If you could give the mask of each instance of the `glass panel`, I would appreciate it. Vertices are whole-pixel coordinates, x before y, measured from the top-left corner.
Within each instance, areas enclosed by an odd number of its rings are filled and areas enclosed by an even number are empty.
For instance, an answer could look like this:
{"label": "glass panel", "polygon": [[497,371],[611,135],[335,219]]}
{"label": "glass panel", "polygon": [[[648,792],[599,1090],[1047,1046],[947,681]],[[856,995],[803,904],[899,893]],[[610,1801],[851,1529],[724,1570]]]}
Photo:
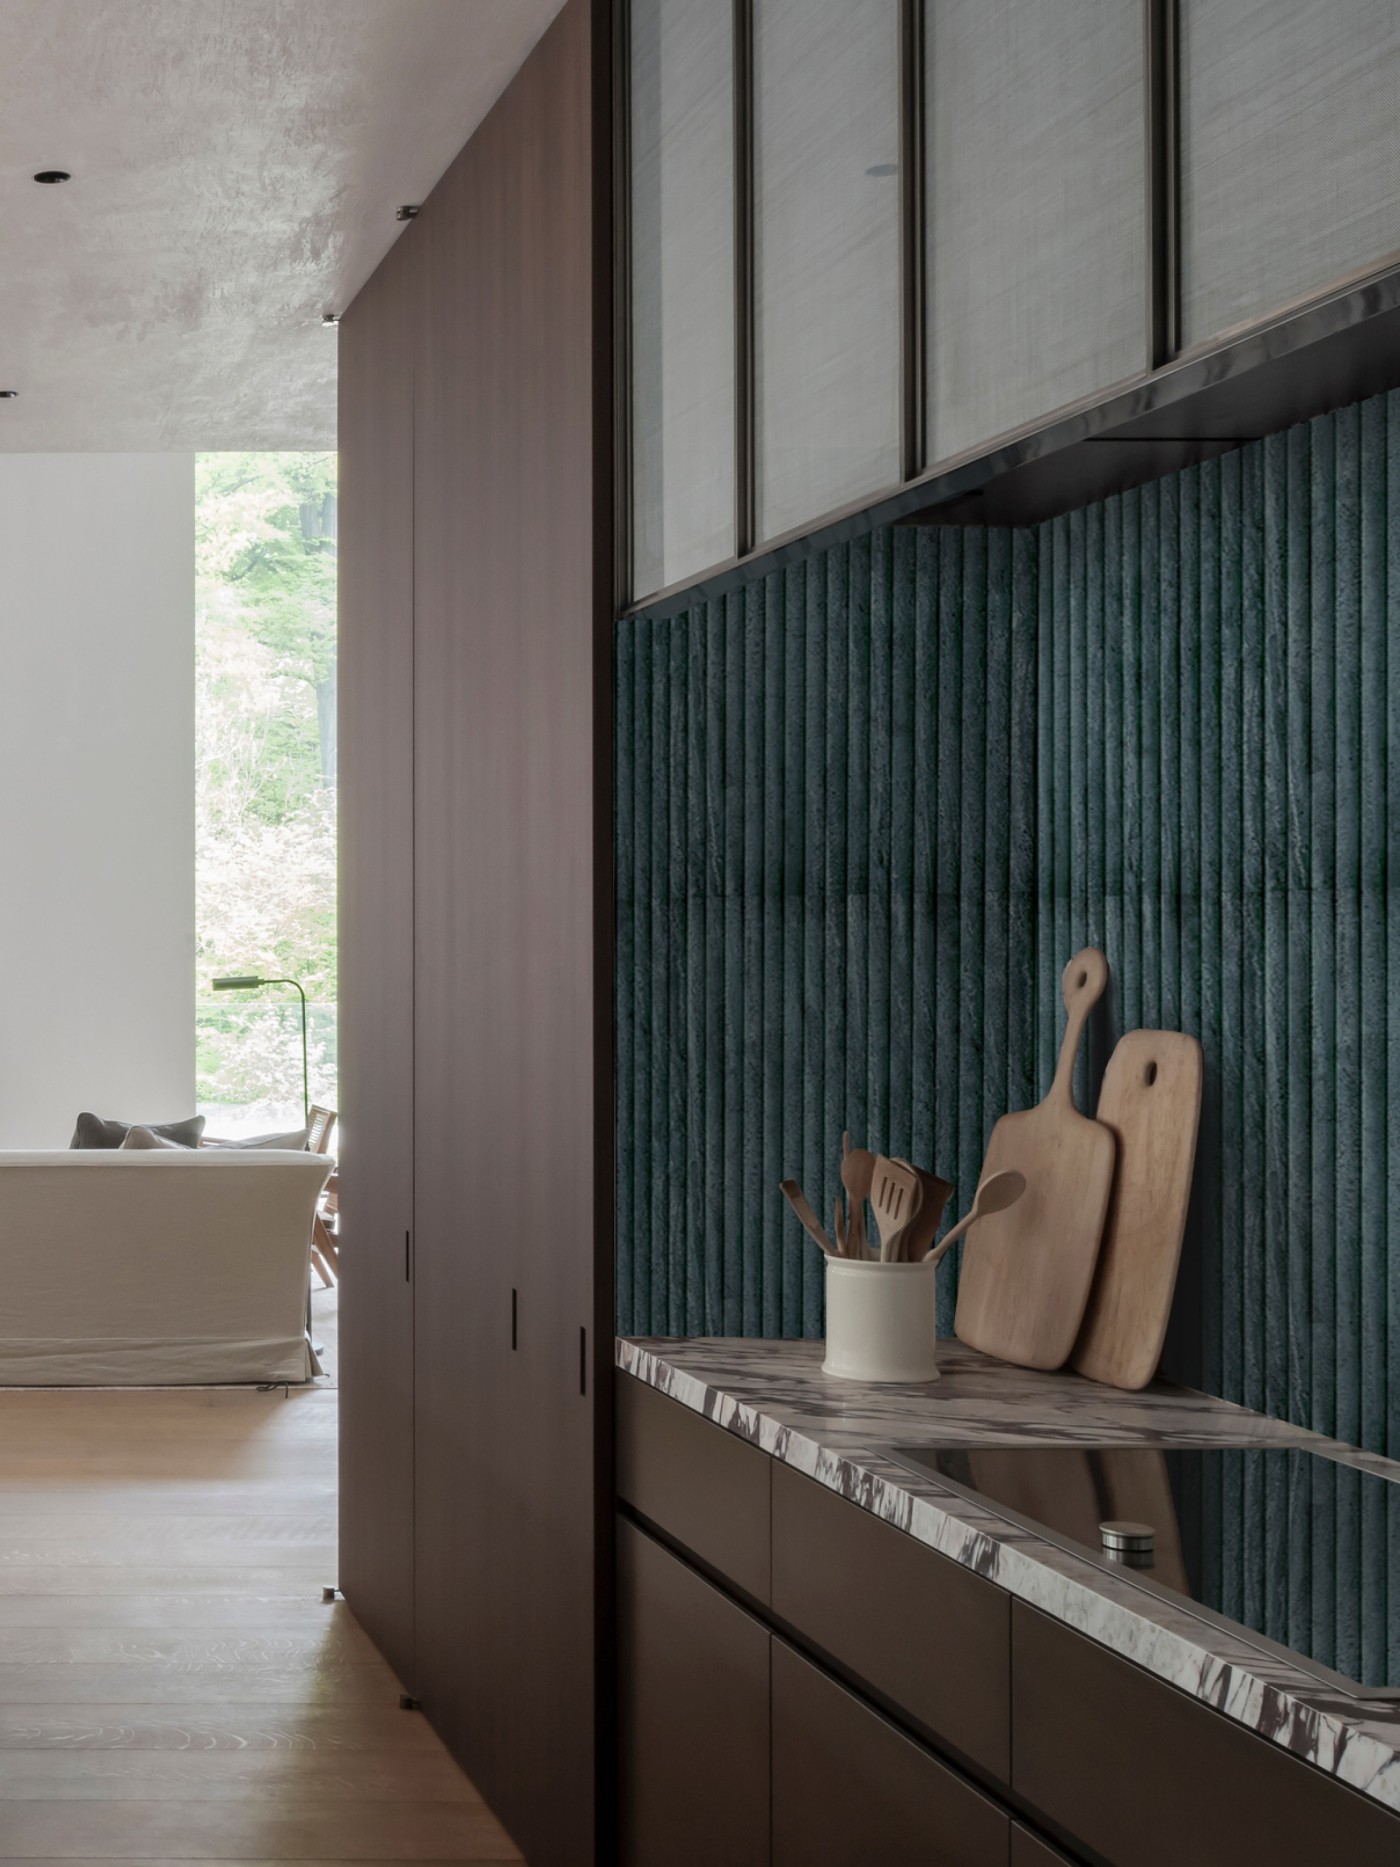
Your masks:
{"label": "glass panel", "polygon": [[756,493],[759,536],[768,539],[848,502],[883,489],[899,479],[899,359],[898,0],[757,0],[755,11],[755,107]]}
{"label": "glass panel", "polygon": [[1400,7],[1387,0],[1182,0],[1182,123],[1183,335],[1186,344],[1201,342],[1377,263],[1400,249]]}
{"label": "glass panel", "polygon": [[686,579],[734,555],[734,323],[732,37],[732,0],[633,0],[631,8],[631,135],[633,590],[638,597]]}
{"label": "glass panel", "polygon": [[930,0],[926,17],[927,447],[929,462],[939,461],[1143,370],[1146,366],[1144,35],[1140,8],[1110,0]]}

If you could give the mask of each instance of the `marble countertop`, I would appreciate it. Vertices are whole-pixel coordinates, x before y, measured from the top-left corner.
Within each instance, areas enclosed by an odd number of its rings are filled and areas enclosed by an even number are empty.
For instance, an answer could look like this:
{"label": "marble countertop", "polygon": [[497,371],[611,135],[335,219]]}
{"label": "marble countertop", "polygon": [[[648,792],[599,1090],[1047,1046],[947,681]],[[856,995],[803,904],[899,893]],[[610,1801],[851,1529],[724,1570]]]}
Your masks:
{"label": "marble countertop", "polygon": [[821,1373],[822,1343],[813,1341],[618,1338],[616,1365],[1040,1609],[1400,1813],[1400,1702],[1347,1698],[1304,1669],[1093,1565],[882,1455],[880,1448],[906,1442],[957,1448],[1046,1444],[1185,1446],[1296,1445],[1398,1477],[1400,1466],[1199,1393],[1159,1383],[1139,1393],[1123,1393],[1072,1374],[1044,1374],[999,1363],[954,1341],[940,1342],[938,1383],[890,1387],[838,1380]]}

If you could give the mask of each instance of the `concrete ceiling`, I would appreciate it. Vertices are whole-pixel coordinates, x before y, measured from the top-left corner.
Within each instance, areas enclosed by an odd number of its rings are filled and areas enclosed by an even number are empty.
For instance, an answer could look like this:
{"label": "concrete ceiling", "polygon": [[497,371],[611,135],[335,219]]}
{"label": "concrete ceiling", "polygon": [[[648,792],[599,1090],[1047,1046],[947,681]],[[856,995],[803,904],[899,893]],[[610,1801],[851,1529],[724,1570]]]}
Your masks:
{"label": "concrete ceiling", "polygon": [[[0,402],[0,452],[317,448],[335,445],[335,333],[321,327],[322,312],[343,310],[401,231],[394,209],[422,200],[535,44],[562,0],[0,0],[0,389],[19,390],[18,400]],[[63,186],[35,185],[32,174],[54,167],[73,173]]]}

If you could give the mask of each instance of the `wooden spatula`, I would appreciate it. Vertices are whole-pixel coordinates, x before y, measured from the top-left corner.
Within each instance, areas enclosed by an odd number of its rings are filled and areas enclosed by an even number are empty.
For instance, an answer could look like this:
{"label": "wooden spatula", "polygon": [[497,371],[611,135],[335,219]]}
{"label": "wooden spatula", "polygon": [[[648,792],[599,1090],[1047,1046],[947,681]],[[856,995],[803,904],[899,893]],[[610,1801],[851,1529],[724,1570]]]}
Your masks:
{"label": "wooden spatula", "polygon": [[993,1129],[980,1180],[1006,1170],[1023,1174],[1026,1191],[1011,1207],[981,1219],[965,1246],[955,1320],[956,1334],[971,1346],[1008,1361],[1046,1370],[1061,1367],[1073,1351],[1086,1308],[1103,1233],[1114,1170],[1115,1144],[1111,1130],[1076,1110],[1072,1097],[1073,1068],[1085,1020],[1107,985],[1108,967],[1102,952],[1086,948],[1066,966],[1061,985],[1068,1019],[1055,1077],[1044,1101],[1033,1109],[1003,1116]]}
{"label": "wooden spatula", "polygon": [[1117,1165],[1100,1256],[1084,1322],[1072,1356],[1072,1366],[1090,1378],[1130,1390],[1144,1387],[1155,1373],[1165,1338],[1178,1269],[1192,1182],[1203,1087],[1203,1054],[1198,1040],[1182,1033],[1138,1030],[1121,1037],[1106,1068],[1096,1118],[1113,1132],[1117,1145]]}
{"label": "wooden spatula", "polygon": [[866,1148],[852,1148],[848,1131],[842,1135],[843,1152],[840,1173],[843,1186],[848,1194],[849,1211],[847,1255],[863,1260],[867,1255],[864,1209],[871,1192],[876,1157]]}
{"label": "wooden spatula", "polygon": [[901,1233],[917,1214],[922,1197],[922,1187],[917,1171],[904,1162],[879,1156],[875,1161],[871,1193],[871,1202],[881,1242],[881,1260],[890,1261]]}

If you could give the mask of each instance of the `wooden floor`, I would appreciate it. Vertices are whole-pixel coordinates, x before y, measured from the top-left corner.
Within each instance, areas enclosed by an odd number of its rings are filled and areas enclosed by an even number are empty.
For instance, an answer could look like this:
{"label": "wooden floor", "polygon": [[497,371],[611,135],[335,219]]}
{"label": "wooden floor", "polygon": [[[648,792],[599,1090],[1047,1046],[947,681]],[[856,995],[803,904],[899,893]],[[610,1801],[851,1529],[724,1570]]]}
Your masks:
{"label": "wooden floor", "polygon": [[284,1397],[237,1390],[0,1392],[0,1861],[517,1862],[521,1856],[419,1714],[398,1709],[399,1685],[341,1602],[322,1605],[321,1586],[336,1579],[336,1391],[325,1384]]}

